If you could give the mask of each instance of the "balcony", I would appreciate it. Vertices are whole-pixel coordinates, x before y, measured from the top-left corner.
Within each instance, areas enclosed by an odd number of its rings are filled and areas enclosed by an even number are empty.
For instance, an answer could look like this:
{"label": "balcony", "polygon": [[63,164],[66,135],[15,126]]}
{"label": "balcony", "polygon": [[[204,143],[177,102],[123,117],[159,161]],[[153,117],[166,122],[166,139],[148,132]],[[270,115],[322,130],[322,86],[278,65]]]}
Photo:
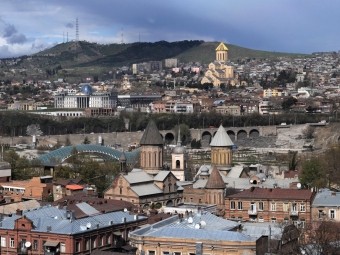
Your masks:
{"label": "balcony", "polygon": [[258,213],[256,209],[252,209],[248,210],[248,215],[257,215]]}
{"label": "balcony", "polygon": [[298,216],[298,211],[293,209],[291,210],[290,211],[290,216]]}

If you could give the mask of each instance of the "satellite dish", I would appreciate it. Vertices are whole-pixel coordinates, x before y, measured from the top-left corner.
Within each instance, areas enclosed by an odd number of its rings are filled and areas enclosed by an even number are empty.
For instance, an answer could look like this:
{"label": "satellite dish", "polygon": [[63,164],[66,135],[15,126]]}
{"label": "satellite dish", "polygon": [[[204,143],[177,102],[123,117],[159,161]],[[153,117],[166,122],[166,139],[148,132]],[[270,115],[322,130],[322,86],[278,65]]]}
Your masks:
{"label": "satellite dish", "polygon": [[127,212],[128,211],[127,208],[124,208],[124,212]]}
{"label": "satellite dish", "polygon": [[297,183],[297,188],[300,189],[301,189],[302,186],[301,183]]}
{"label": "satellite dish", "polygon": [[27,248],[31,247],[31,242],[27,241],[26,243],[25,241],[25,247]]}
{"label": "satellite dish", "polygon": [[200,224],[196,223],[198,224],[195,224],[195,229],[200,229]]}
{"label": "satellite dish", "polygon": [[91,227],[91,223],[89,221],[86,225],[87,229],[90,229]]}
{"label": "satellite dish", "polygon": [[188,223],[191,223],[189,224],[193,223],[193,218],[191,217],[188,218]]}
{"label": "satellite dish", "polygon": [[201,222],[200,220],[200,224],[203,229],[206,225],[206,222],[202,220]]}
{"label": "satellite dish", "polygon": [[251,185],[253,182],[253,180],[250,180]]}

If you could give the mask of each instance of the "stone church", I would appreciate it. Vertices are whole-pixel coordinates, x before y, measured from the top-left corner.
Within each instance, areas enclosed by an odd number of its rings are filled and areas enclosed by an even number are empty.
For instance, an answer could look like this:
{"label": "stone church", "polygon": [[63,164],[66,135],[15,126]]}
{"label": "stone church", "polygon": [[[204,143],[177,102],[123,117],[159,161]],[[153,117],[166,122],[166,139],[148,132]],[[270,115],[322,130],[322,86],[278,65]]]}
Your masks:
{"label": "stone church", "polygon": [[208,69],[205,73],[205,74],[201,81],[201,84],[210,83],[212,83],[215,87],[219,87],[221,84],[225,84],[234,83],[233,79],[234,79],[234,67],[227,64],[228,58],[228,50],[227,46],[223,43],[221,42],[215,50],[216,54],[216,56],[215,61],[209,64]]}
{"label": "stone church", "polygon": [[183,198],[183,202],[186,204],[193,204],[197,205],[202,204],[216,204],[217,208],[217,215],[224,215],[225,205],[225,196],[226,184],[222,177],[227,175],[231,168],[232,164],[232,147],[234,145],[223,126],[221,125],[214,136],[210,144],[211,148],[211,166],[202,166],[198,172],[195,179],[192,184],[184,187]]}
{"label": "stone church", "polygon": [[[164,170],[163,167],[163,139],[154,121],[150,121],[147,126],[140,141],[140,168],[135,168],[130,171],[128,171],[126,164],[126,159],[123,153],[120,159],[121,169],[121,173],[117,176],[115,178],[109,188],[104,193],[104,198],[109,199],[118,199],[130,202],[141,208],[148,208],[152,206],[158,208],[162,206],[174,206],[182,203],[183,188],[177,186],[178,179],[172,171]],[[185,152],[179,144],[176,148],[177,154],[175,154],[181,158],[175,160],[174,171],[181,177],[181,169],[184,169],[184,157],[181,156],[181,152]]]}

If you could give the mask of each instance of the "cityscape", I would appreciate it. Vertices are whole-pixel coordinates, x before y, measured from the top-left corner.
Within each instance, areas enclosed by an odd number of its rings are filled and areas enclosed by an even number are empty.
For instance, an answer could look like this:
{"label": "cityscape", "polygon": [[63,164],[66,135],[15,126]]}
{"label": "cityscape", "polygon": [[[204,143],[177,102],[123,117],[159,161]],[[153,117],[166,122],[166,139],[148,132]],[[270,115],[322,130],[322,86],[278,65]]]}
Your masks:
{"label": "cityscape", "polygon": [[[310,36],[310,44],[299,35],[285,46],[280,43],[276,31],[272,31],[273,39],[267,44],[255,37],[253,45],[245,43],[240,31],[245,21],[237,22],[239,33],[228,30],[228,40],[221,30],[200,31],[185,24],[180,28],[169,20],[171,16],[166,9],[182,21],[184,13],[190,18],[189,25],[195,22],[205,28],[194,12],[204,6],[199,0],[192,10],[184,12],[182,3],[159,5],[154,0],[136,4],[148,22],[139,22],[140,14],[131,9],[131,17],[125,18],[116,9],[114,20],[105,8],[114,6],[101,0],[96,5],[85,0],[82,8],[78,4],[52,1],[41,7],[28,0],[27,7],[19,8],[17,0],[0,4],[7,14],[0,17],[0,241],[0,254],[159,255],[260,255],[279,254],[340,255],[340,111],[340,52],[322,32],[325,44],[318,49],[313,43],[318,40]],[[215,7],[206,7],[207,14],[201,14],[208,26],[221,21],[217,9],[228,4],[216,3]],[[49,38],[57,38],[57,43],[47,39],[38,47],[38,31],[45,32],[49,22],[60,22],[64,24],[57,29],[51,27]],[[35,24],[37,32],[28,31],[21,21],[14,22],[7,13],[22,13],[28,23]],[[272,16],[269,5],[262,10],[264,17],[272,17],[273,24],[280,28],[282,15]],[[310,15],[325,8],[313,1],[314,5],[306,7]],[[78,17],[65,16],[76,8],[83,9]],[[283,13],[292,11],[291,2],[287,0]],[[116,2],[125,12],[131,3]],[[109,21],[117,27],[98,29]],[[34,13],[45,26],[30,19]],[[264,25],[260,18],[249,27]],[[301,19],[293,14],[287,24]],[[259,5],[269,4],[268,0],[260,0]],[[239,4],[229,4],[239,12]],[[244,13],[255,6],[250,2]],[[231,13],[229,26],[235,25]],[[270,50],[276,42],[278,50]],[[163,19],[157,10],[164,11]],[[302,51],[301,41],[307,45]],[[127,25],[118,29],[120,23]],[[307,36],[309,27],[305,26]]]}

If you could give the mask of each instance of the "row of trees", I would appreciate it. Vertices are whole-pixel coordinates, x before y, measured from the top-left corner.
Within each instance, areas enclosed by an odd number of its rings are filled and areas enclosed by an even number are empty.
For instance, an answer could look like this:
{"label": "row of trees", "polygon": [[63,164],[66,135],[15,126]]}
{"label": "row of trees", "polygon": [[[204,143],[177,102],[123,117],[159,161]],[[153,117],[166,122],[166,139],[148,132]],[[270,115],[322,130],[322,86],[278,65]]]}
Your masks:
{"label": "row of trees", "polygon": [[[92,132],[96,133],[111,132],[134,131],[144,130],[150,119],[154,119],[159,129],[164,130],[168,130],[172,129],[179,123],[187,125],[190,128],[206,128],[212,126],[217,127],[221,124],[227,127],[233,126],[237,127],[250,126],[278,125],[283,122],[290,124],[301,124],[309,122],[317,122],[329,117],[321,114],[309,114],[289,113],[273,116],[265,116],[254,113],[249,115],[237,116],[224,115],[212,112],[208,113],[178,114],[151,114],[137,112],[133,113],[124,112],[118,117],[95,118],[85,117],[70,119],[63,118],[55,119],[49,117],[17,112],[0,112],[0,136],[26,136],[27,126],[34,124],[39,125],[42,132],[46,135],[74,134],[79,133],[88,133]],[[127,119],[129,123],[127,130],[125,123]]]}

